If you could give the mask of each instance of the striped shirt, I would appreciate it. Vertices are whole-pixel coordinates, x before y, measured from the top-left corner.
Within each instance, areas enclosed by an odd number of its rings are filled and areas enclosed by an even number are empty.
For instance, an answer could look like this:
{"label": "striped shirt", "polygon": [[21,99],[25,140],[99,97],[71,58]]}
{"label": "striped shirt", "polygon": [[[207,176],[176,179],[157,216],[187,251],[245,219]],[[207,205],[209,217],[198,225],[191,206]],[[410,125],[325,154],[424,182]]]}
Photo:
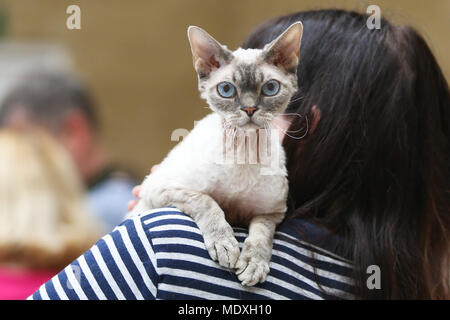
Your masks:
{"label": "striped shirt", "polygon": [[[110,233],[103,237],[88,251],[46,283],[28,299],[69,299],[80,300],[113,299],[329,299],[352,298],[353,287],[350,262],[327,249],[327,243],[323,242],[318,246],[319,240],[324,238],[322,229],[299,219],[295,219],[282,223],[277,229],[275,236],[269,274],[265,282],[252,287],[242,286],[233,271],[222,267],[211,259],[204,245],[203,238],[195,222],[189,217],[175,208],[160,208],[125,220]],[[236,237],[241,247],[247,235],[247,229],[234,228]],[[330,249],[336,243],[337,239],[327,237]]]}

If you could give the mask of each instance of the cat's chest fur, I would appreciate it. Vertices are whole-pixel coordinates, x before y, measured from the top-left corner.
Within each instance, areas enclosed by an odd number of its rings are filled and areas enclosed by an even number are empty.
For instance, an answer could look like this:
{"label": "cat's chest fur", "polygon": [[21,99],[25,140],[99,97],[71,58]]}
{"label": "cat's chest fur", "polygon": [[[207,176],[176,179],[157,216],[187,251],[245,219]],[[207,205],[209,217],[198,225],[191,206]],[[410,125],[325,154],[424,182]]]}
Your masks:
{"label": "cat's chest fur", "polygon": [[224,211],[228,221],[233,225],[246,227],[251,219],[256,215],[277,212],[285,212],[285,195],[287,192],[287,178],[283,175],[261,175],[261,165],[238,165],[226,170],[227,173],[224,179],[219,179],[211,187],[209,193],[218,203]]}
{"label": "cat's chest fur", "polygon": [[[221,117],[217,114],[213,113],[198,122],[189,135],[170,152],[157,171],[149,176],[145,185],[151,186],[164,185],[168,187],[189,189],[201,192],[210,196],[218,203],[225,213],[227,220],[234,225],[246,226],[253,216],[260,214],[267,214],[275,212],[284,212],[285,208],[288,186],[286,175],[284,151],[277,137],[260,134],[257,138],[257,142],[252,144],[252,136],[243,139],[223,130]],[[270,148],[261,152],[259,148],[266,142]],[[243,150],[236,146],[238,140],[247,147]],[[231,139],[232,143],[227,143]]]}

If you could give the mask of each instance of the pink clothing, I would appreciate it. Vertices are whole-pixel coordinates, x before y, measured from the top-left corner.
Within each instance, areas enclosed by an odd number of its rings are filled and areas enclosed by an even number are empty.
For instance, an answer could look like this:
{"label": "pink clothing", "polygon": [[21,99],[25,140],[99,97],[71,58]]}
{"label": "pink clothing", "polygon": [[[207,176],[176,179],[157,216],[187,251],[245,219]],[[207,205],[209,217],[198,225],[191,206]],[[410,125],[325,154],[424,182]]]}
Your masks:
{"label": "pink clothing", "polygon": [[58,272],[55,270],[43,270],[25,269],[21,269],[10,267],[0,267],[0,300],[23,300],[32,294],[44,283],[53,277]]}

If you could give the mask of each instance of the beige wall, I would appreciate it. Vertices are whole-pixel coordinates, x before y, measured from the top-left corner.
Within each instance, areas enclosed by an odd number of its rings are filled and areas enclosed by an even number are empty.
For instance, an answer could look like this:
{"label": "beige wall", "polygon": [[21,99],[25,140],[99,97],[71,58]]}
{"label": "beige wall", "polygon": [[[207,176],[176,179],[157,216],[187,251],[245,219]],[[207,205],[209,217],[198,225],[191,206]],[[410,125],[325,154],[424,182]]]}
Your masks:
{"label": "beige wall", "polygon": [[[134,0],[130,1],[106,0],[7,0],[1,1],[7,10],[9,21],[6,37],[11,40],[42,41],[60,43],[67,47],[75,62],[76,70],[86,77],[100,106],[101,117],[103,121],[102,134],[107,148],[114,161],[132,168],[140,175],[145,174],[152,164],[159,162],[175,143],[170,141],[171,132],[177,128],[192,129],[194,120],[199,120],[208,112],[203,101],[198,97],[197,86],[186,35],[186,26],[193,24],[201,26],[231,48],[236,48],[255,25],[271,17],[300,10],[335,7],[364,11],[370,3],[379,5],[384,16],[397,22],[410,24],[424,34],[437,57],[448,79],[450,78],[450,0],[423,1],[419,0],[386,1],[378,0],[370,2],[351,0],[347,1],[315,0],[265,1],[257,0],[231,1],[205,0]],[[66,6],[77,3],[82,9],[82,30],[71,30],[66,29]]]}

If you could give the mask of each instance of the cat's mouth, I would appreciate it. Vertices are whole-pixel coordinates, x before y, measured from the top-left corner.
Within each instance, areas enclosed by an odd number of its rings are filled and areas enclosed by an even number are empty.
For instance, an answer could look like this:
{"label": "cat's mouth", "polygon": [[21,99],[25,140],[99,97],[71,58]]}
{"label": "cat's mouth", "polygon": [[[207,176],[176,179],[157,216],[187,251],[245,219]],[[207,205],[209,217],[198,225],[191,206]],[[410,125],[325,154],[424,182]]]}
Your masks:
{"label": "cat's mouth", "polygon": [[240,118],[238,123],[237,126],[244,128],[250,128],[254,129],[265,128],[266,120],[264,117],[259,117],[258,115],[254,115],[250,117],[246,116]]}
{"label": "cat's mouth", "polygon": [[242,117],[235,123],[236,127],[245,128],[252,128],[256,129],[265,127],[264,126],[264,123],[260,123],[257,118],[249,117]]}
{"label": "cat's mouth", "polygon": [[252,116],[244,115],[243,113],[230,115],[226,115],[224,118],[224,128],[229,129],[233,128],[250,129],[255,129],[266,128],[270,123],[270,119],[267,119],[267,116],[260,115],[258,111],[256,114],[252,114]]}

